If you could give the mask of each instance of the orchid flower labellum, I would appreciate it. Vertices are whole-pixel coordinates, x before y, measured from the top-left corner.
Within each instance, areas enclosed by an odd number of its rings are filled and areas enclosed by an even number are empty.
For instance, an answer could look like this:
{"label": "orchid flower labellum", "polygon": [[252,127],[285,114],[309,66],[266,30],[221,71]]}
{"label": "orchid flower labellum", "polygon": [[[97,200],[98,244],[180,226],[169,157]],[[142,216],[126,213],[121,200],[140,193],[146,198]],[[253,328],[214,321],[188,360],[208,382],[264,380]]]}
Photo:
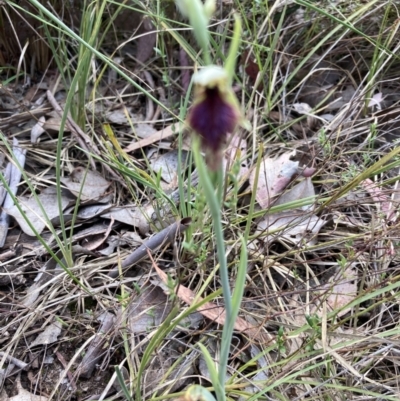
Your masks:
{"label": "orchid flower labellum", "polygon": [[206,67],[194,74],[193,81],[195,86],[194,93],[194,100],[193,105],[189,112],[188,118],[188,122],[193,131],[201,137],[202,144],[205,150],[210,168],[214,170],[218,168],[222,159],[221,151],[226,143],[228,134],[232,134],[238,124],[243,124],[243,120],[237,99],[229,83],[229,76],[224,68],[212,65]]}

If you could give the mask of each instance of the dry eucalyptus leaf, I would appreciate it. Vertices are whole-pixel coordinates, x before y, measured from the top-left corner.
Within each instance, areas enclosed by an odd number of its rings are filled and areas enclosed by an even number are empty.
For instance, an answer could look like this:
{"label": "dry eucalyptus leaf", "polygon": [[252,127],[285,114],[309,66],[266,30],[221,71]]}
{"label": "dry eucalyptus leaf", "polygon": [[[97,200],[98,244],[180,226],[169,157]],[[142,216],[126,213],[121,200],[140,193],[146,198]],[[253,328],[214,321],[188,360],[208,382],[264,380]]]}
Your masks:
{"label": "dry eucalyptus leaf", "polygon": [[[58,115],[57,115],[53,117],[52,117],[45,121],[43,125],[43,129],[47,131],[54,131],[59,132],[61,125],[62,117]],[[64,127],[64,132],[70,132],[70,129],[67,123]]]}
{"label": "dry eucalyptus leaf", "polygon": [[[285,153],[275,159],[267,157],[262,160],[261,162],[258,180],[256,190],[256,200],[263,209],[268,207],[273,203],[273,198],[283,191],[291,181],[294,176],[299,173],[299,162],[290,159],[295,155],[295,151],[289,153]],[[250,175],[250,185],[254,191],[254,187],[256,176],[256,169],[254,168]]]}
{"label": "dry eucalyptus leaf", "polygon": [[172,308],[172,303],[168,298],[160,287],[150,286],[143,288],[138,296],[129,307],[127,315],[129,325],[131,333],[144,333],[153,328],[159,326],[163,322],[170,312]]}
{"label": "dry eucalyptus leaf", "polygon": [[[267,341],[271,341],[272,337],[267,333],[265,333],[261,330],[240,317],[237,317],[234,324],[234,329],[249,336],[254,340]],[[197,309],[201,314],[211,320],[220,324],[225,324],[226,320],[226,312],[224,308],[216,305],[215,303],[207,302]],[[193,300],[196,299],[200,303],[204,298],[196,296],[196,294],[188,288],[182,285],[180,285],[177,290],[176,295],[182,300],[190,306],[193,304]],[[154,262],[153,266],[164,283],[168,284],[168,278],[165,272],[164,273]]]}
{"label": "dry eucalyptus leaf", "polygon": [[88,170],[82,167],[76,167],[69,177],[65,177],[61,179],[62,183],[66,186],[71,193],[77,197],[80,195],[80,199],[83,201],[93,200],[97,200],[103,196],[106,192],[111,183],[104,178],[103,178],[101,174],[96,171]]}
{"label": "dry eucalyptus leaf", "polygon": [[122,235],[111,236],[106,240],[107,246],[98,252],[102,255],[106,256],[110,255],[114,252],[116,247],[124,245],[128,245],[132,248],[138,247],[142,245],[143,241],[139,235],[135,232],[126,232]]}
{"label": "dry eucalyptus leaf", "polygon": [[[287,203],[306,198],[314,197],[315,195],[314,185],[313,184],[311,178],[307,177],[282,194],[276,201],[273,205],[283,205]],[[305,206],[300,209],[305,210],[309,210],[311,206]]]}
{"label": "dry eucalyptus leaf", "polygon": [[156,133],[157,133],[157,131],[152,125],[144,123],[142,124],[136,124],[134,127],[134,132],[138,138],[146,138],[150,137]]}
{"label": "dry eucalyptus leaf", "polygon": [[320,230],[326,223],[326,221],[321,219],[317,216],[301,210],[294,210],[265,216],[262,221],[258,223],[258,231],[267,234],[262,238],[268,242],[272,242],[278,239],[283,238],[295,244],[306,245],[314,245],[316,242],[316,237]]}
{"label": "dry eucalyptus leaf", "polygon": [[91,205],[85,206],[79,209],[77,216],[79,219],[83,219],[85,220],[90,219],[99,215],[111,209],[111,204],[104,204],[106,205],[100,204],[94,204],[96,205]]}
{"label": "dry eucalyptus leaf", "polygon": [[37,122],[31,130],[31,143],[36,143],[38,139],[45,131],[45,130],[43,127],[46,120],[44,116],[41,116]]}
{"label": "dry eucalyptus leaf", "polygon": [[312,110],[312,108],[306,103],[295,103],[291,105],[297,113],[304,115],[305,113],[305,115],[309,114]]}
{"label": "dry eucalyptus leaf", "polygon": [[178,127],[175,125],[170,125],[139,141],[131,143],[129,146],[123,149],[127,153],[144,147],[166,139],[170,137],[178,132]]}
{"label": "dry eucalyptus leaf", "polygon": [[370,108],[374,106],[377,106],[377,109],[378,111],[382,109],[381,104],[383,100],[383,95],[380,91],[379,93],[373,95],[368,104],[368,108]]}
{"label": "dry eucalyptus leaf", "polygon": [[[316,243],[316,237],[320,230],[326,223],[326,221],[313,214],[310,214],[311,206],[305,206],[299,209],[293,210],[267,215],[258,223],[258,230],[268,234],[264,237],[267,242],[271,242],[277,239],[282,238],[296,244],[301,244],[312,245]],[[314,187],[310,178],[306,178],[286,192],[281,195],[275,204],[282,205],[293,201],[315,196]]]}
{"label": "dry eucalyptus leaf", "polygon": [[35,340],[30,344],[30,348],[31,347],[38,345],[44,345],[51,344],[57,341],[58,337],[61,333],[62,326],[60,322],[56,321],[48,326],[43,332],[39,334]]}
{"label": "dry eucalyptus leaf", "polygon": [[[179,150],[173,150],[163,154],[159,154],[157,158],[151,161],[151,167],[156,174],[160,173],[162,178],[165,182],[170,183],[174,181],[177,182],[177,175],[179,171],[179,164],[178,160]],[[182,150],[182,163],[183,165],[188,153]]]}
{"label": "dry eucalyptus leaf", "polygon": [[9,398],[4,388],[3,387],[0,391],[0,401],[8,401],[9,399]]}
{"label": "dry eucalyptus leaf", "polygon": [[[260,385],[254,384],[257,383],[267,382],[268,378],[268,362],[264,355],[262,356],[263,351],[253,344],[251,344],[250,349],[252,358],[258,357],[256,361],[258,366],[258,370],[256,374],[249,379],[250,385],[245,388],[246,393],[254,394],[258,392],[262,389]],[[248,399],[248,395],[247,397],[240,396],[239,401],[243,401]]]}
{"label": "dry eucalyptus leaf", "polygon": [[[101,217],[109,219],[112,218],[117,221],[136,227],[139,226],[144,218],[142,211],[135,207],[116,207],[111,209],[106,213],[102,214]],[[148,220],[146,220],[144,225],[148,225]]]}
{"label": "dry eucalyptus leaf", "polygon": [[112,218],[115,220],[138,228],[140,233],[143,235],[147,234],[150,230],[150,222],[152,221],[152,217],[155,212],[154,207],[150,204],[140,207],[121,207],[113,208],[108,212],[100,216],[108,219]]}
{"label": "dry eucalyptus leaf", "polygon": [[[39,203],[37,202],[35,197],[18,197],[18,202],[20,207],[33,227],[34,227],[38,234],[40,234],[46,226],[47,223],[40,205],[41,205],[48,219],[50,220],[60,215],[58,200],[58,196],[51,188],[38,195],[38,199]],[[21,213],[17,206],[13,205],[12,207],[6,210],[7,213],[15,218],[21,228],[27,235],[34,236],[35,234]],[[70,200],[65,196],[61,194],[61,203],[63,211],[68,205]]]}
{"label": "dry eucalyptus leaf", "polygon": [[341,91],[335,93],[335,98],[334,100],[330,100],[330,103],[323,109],[326,111],[332,111],[337,110],[346,105],[350,103],[356,92],[355,88],[351,86],[347,86]]}
{"label": "dry eucalyptus leaf", "polygon": [[[326,300],[329,310],[337,310],[343,307],[355,299],[357,295],[357,272],[354,266],[350,265],[344,269],[339,271],[340,278],[336,277],[332,277],[328,283],[324,285],[322,291],[322,299]],[[342,316],[349,312],[350,308],[345,308],[337,314],[338,317]],[[313,313],[322,314],[321,307]],[[329,294],[327,296],[323,294]]]}
{"label": "dry eucalyptus leaf", "polygon": [[[202,377],[203,377],[210,382],[212,381],[210,372],[204,356],[203,353],[200,353],[198,367]],[[218,360],[217,349],[218,348],[216,340],[212,338],[209,338],[205,345],[211,356],[213,360]],[[225,374],[225,381],[229,380],[232,376],[227,371]]]}
{"label": "dry eucalyptus leaf", "polygon": [[131,107],[120,107],[122,108],[115,109],[110,111],[106,113],[105,117],[108,122],[120,125],[128,125],[132,122],[141,121],[142,117],[134,113],[133,112]]}
{"label": "dry eucalyptus leaf", "polygon": [[83,241],[82,246],[86,249],[90,251],[93,251],[102,246],[107,240],[109,236],[113,226],[114,221],[112,220],[109,225],[107,230],[104,234],[94,235],[89,238],[87,238]]}

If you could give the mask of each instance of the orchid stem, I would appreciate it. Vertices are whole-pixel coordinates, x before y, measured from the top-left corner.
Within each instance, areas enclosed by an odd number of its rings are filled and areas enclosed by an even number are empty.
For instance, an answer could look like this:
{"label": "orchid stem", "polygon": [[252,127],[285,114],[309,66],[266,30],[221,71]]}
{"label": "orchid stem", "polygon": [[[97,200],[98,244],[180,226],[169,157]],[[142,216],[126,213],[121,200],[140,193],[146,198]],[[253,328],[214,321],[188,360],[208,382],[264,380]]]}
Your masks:
{"label": "orchid stem", "polygon": [[210,210],[213,222],[214,231],[219,265],[220,276],[222,287],[226,313],[226,323],[223,328],[221,352],[218,375],[219,379],[219,391],[216,390],[219,401],[225,400],[225,394],[223,390],[224,384],[226,380],[226,374],[231,340],[233,333],[233,326],[228,323],[231,318],[235,318],[233,314],[231,292],[229,282],[229,278],[225,248],[224,235],[221,218],[222,197],[223,191],[223,168],[221,166],[217,173],[216,181],[218,185],[216,194],[215,188],[212,183],[210,175],[200,151],[200,139],[197,137],[193,137],[193,154],[199,177],[200,182],[205,194]]}

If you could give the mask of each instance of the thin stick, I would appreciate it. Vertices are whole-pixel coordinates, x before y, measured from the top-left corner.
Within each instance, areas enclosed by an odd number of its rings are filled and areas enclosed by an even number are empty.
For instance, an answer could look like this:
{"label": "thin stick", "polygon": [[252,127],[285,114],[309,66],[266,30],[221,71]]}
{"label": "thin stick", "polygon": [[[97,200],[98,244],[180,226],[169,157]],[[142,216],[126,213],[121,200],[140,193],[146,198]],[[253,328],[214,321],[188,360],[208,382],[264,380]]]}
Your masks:
{"label": "thin stick", "polygon": [[[191,218],[185,218],[181,220],[172,224],[151,237],[147,240],[138,248],[123,261],[121,265],[122,269],[125,269],[132,265],[136,264],[143,259],[148,256],[148,251],[153,252],[161,247],[173,242],[177,235],[179,235],[185,231],[189,226],[191,222]],[[118,266],[108,273],[108,276],[112,278],[116,278],[119,273]]]}

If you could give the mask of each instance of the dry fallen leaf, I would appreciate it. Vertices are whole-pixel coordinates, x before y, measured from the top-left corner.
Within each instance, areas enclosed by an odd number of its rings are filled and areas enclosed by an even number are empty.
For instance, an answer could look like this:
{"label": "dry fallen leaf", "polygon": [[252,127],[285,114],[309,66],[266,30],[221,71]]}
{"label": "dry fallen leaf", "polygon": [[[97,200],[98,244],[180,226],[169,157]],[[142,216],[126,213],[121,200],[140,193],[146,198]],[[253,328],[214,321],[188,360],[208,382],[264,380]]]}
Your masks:
{"label": "dry fallen leaf", "polygon": [[47,401],[48,399],[47,397],[35,395],[31,393],[23,388],[20,381],[20,377],[18,377],[16,381],[15,381],[18,392],[18,394],[14,396],[8,398],[6,393],[1,393],[2,399],[2,401]]}
{"label": "dry fallen leaf", "polygon": [[142,64],[146,62],[154,52],[154,48],[156,45],[157,36],[157,32],[155,27],[150,17],[148,16],[142,16],[142,20],[139,29],[140,34],[137,40],[137,52],[136,57]]}
{"label": "dry fallen leaf", "polygon": [[61,179],[62,182],[68,189],[72,194],[78,197],[80,194],[80,198],[82,201],[95,200],[99,200],[106,192],[111,183],[104,178],[103,178],[101,174],[95,171],[89,170],[82,167],[76,167],[69,177],[65,177]]}
{"label": "dry fallen leaf", "polygon": [[144,138],[148,138],[157,133],[157,131],[152,125],[144,123],[142,123],[134,125],[134,134],[136,134],[136,136],[143,139]]}
{"label": "dry fallen leaf", "polygon": [[158,326],[163,322],[170,312],[172,308],[172,303],[169,301],[167,296],[160,287],[148,286],[141,289],[140,293],[137,298],[133,300],[128,309],[127,318],[131,333],[145,333],[150,329]]}
{"label": "dry fallen leaf", "polygon": [[[57,115],[53,117],[52,117],[45,121],[43,125],[42,126],[44,130],[49,131],[54,131],[59,132],[59,131],[61,127],[62,117],[58,115]],[[70,132],[70,127],[66,123],[64,127],[64,132]]]}
{"label": "dry fallen leaf", "polygon": [[[259,328],[253,326],[245,320],[239,317],[238,316],[234,324],[234,329],[246,335],[255,340],[258,340],[262,342],[270,342],[273,340],[271,336],[263,331]],[[220,307],[213,303],[208,302],[197,308],[197,311],[209,319],[223,325],[226,320],[226,313],[224,308]],[[200,302],[204,299],[201,297],[197,297],[194,292],[182,285],[179,285],[176,294],[179,298],[189,305],[193,304],[194,298],[198,302]],[[149,255],[159,276],[166,285],[168,282],[168,278],[165,272],[164,272],[157,266],[150,253]]]}
{"label": "dry fallen leaf", "polygon": [[150,229],[150,224],[152,216],[155,211],[154,207],[150,204],[142,207],[116,207],[111,209],[106,213],[101,215],[101,217],[109,219],[111,218],[115,220],[138,228],[140,233],[144,235],[148,233]]}
{"label": "dry fallen leaf", "polygon": [[[329,311],[334,310],[338,310],[348,304],[356,298],[357,294],[357,271],[355,267],[350,265],[344,269],[339,271],[340,278],[338,279],[337,275],[331,278],[328,283],[322,286],[321,293],[329,308]],[[349,312],[350,308],[345,308],[337,314],[338,317],[342,316]],[[322,311],[321,308],[315,308],[313,312],[321,315]]]}
{"label": "dry fallen leaf", "polygon": [[131,248],[136,248],[142,245],[143,241],[139,235],[135,232],[126,232],[121,235],[114,235],[107,238],[106,242],[107,246],[97,252],[102,255],[107,256],[112,254],[118,246],[127,245]]}
{"label": "dry fallen leaf", "polygon": [[[38,197],[39,204],[34,197],[18,197],[18,203],[23,212],[25,212],[27,218],[39,235],[47,225],[42,208],[46,214],[48,220],[50,220],[60,215],[58,200],[58,196],[54,188],[50,187],[40,193]],[[16,205],[15,205],[5,211],[14,217],[22,229],[27,235],[34,236],[35,233],[25,219]],[[63,211],[67,207],[70,201],[67,197],[61,194],[61,203]]]}
{"label": "dry fallen leaf", "polygon": [[36,337],[36,339],[31,342],[30,347],[32,347],[38,345],[44,345],[51,344],[57,341],[58,339],[59,334],[60,336],[62,326],[60,322],[56,321],[48,326],[45,330]]}
{"label": "dry fallen leaf", "polygon": [[152,135],[139,141],[135,142],[131,144],[123,150],[126,152],[130,152],[150,145],[163,140],[177,133],[177,127],[172,125],[158,131]]}
{"label": "dry fallen leaf", "polygon": [[[300,173],[299,162],[290,159],[297,153],[293,151],[291,152],[282,154],[282,155],[275,159],[268,157],[264,158],[261,162],[258,180],[256,188],[256,200],[263,209],[268,208],[273,202],[274,198],[284,190],[292,180],[295,175]],[[253,191],[256,177],[256,169],[254,168],[250,175],[250,184]]]}
{"label": "dry fallen leaf", "polygon": [[[264,241],[271,242],[276,239],[283,238],[295,244],[308,245],[312,245],[316,243],[316,237],[320,230],[326,223],[326,221],[311,213],[311,206],[306,206],[302,208],[266,215],[258,224],[258,230],[265,234]],[[275,204],[282,205],[293,201],[315,196],[315,193],[311,178],[305,178],[305,179],[283,194],[278,199]]]}
{"label": "dry fallen leaf", "polygon": [[[180,171],[178,158],[179,152],[178,150],[172,150],[163,154],[158,154],[157,158],[151,160],[151,167],[156,174],[159,173],[165,182],[170,183],[174,181],[177,182],[177,175]],[[182,164],[184,164],[186,158],[187,152],[182,151]]]}
{"label": "dry fallen leaf", "polygon": [[320,230],[326,223],[326,221],[321,219],[317,216],[300,210],[294,210],[294,211],[278,213],[266,216],[258,225],[258,230],[266,234],[263,240],[267,242],[271,242],[275,240],[283,238],[297,245],[304,245],[308,246],[316,244],[316,237]]}
{"label": "dry fallen leaf", "polygon": [[31,132],[31,143],[36,143],[41,134],[45,132],[45,130],[43,127],[45,123],[46,120],[44,116],[41,116],[38,120],[36,124],[32,127]]}
{"label": "dry fallen leaf", "polygon": [[107,122],[116,124],[121,125],[129,125],[136,122],[140,121],[144,118],[139,114],[134,113],[132,107],[126,107],[124,106],[119,108],[108,111],[105,115]]}

